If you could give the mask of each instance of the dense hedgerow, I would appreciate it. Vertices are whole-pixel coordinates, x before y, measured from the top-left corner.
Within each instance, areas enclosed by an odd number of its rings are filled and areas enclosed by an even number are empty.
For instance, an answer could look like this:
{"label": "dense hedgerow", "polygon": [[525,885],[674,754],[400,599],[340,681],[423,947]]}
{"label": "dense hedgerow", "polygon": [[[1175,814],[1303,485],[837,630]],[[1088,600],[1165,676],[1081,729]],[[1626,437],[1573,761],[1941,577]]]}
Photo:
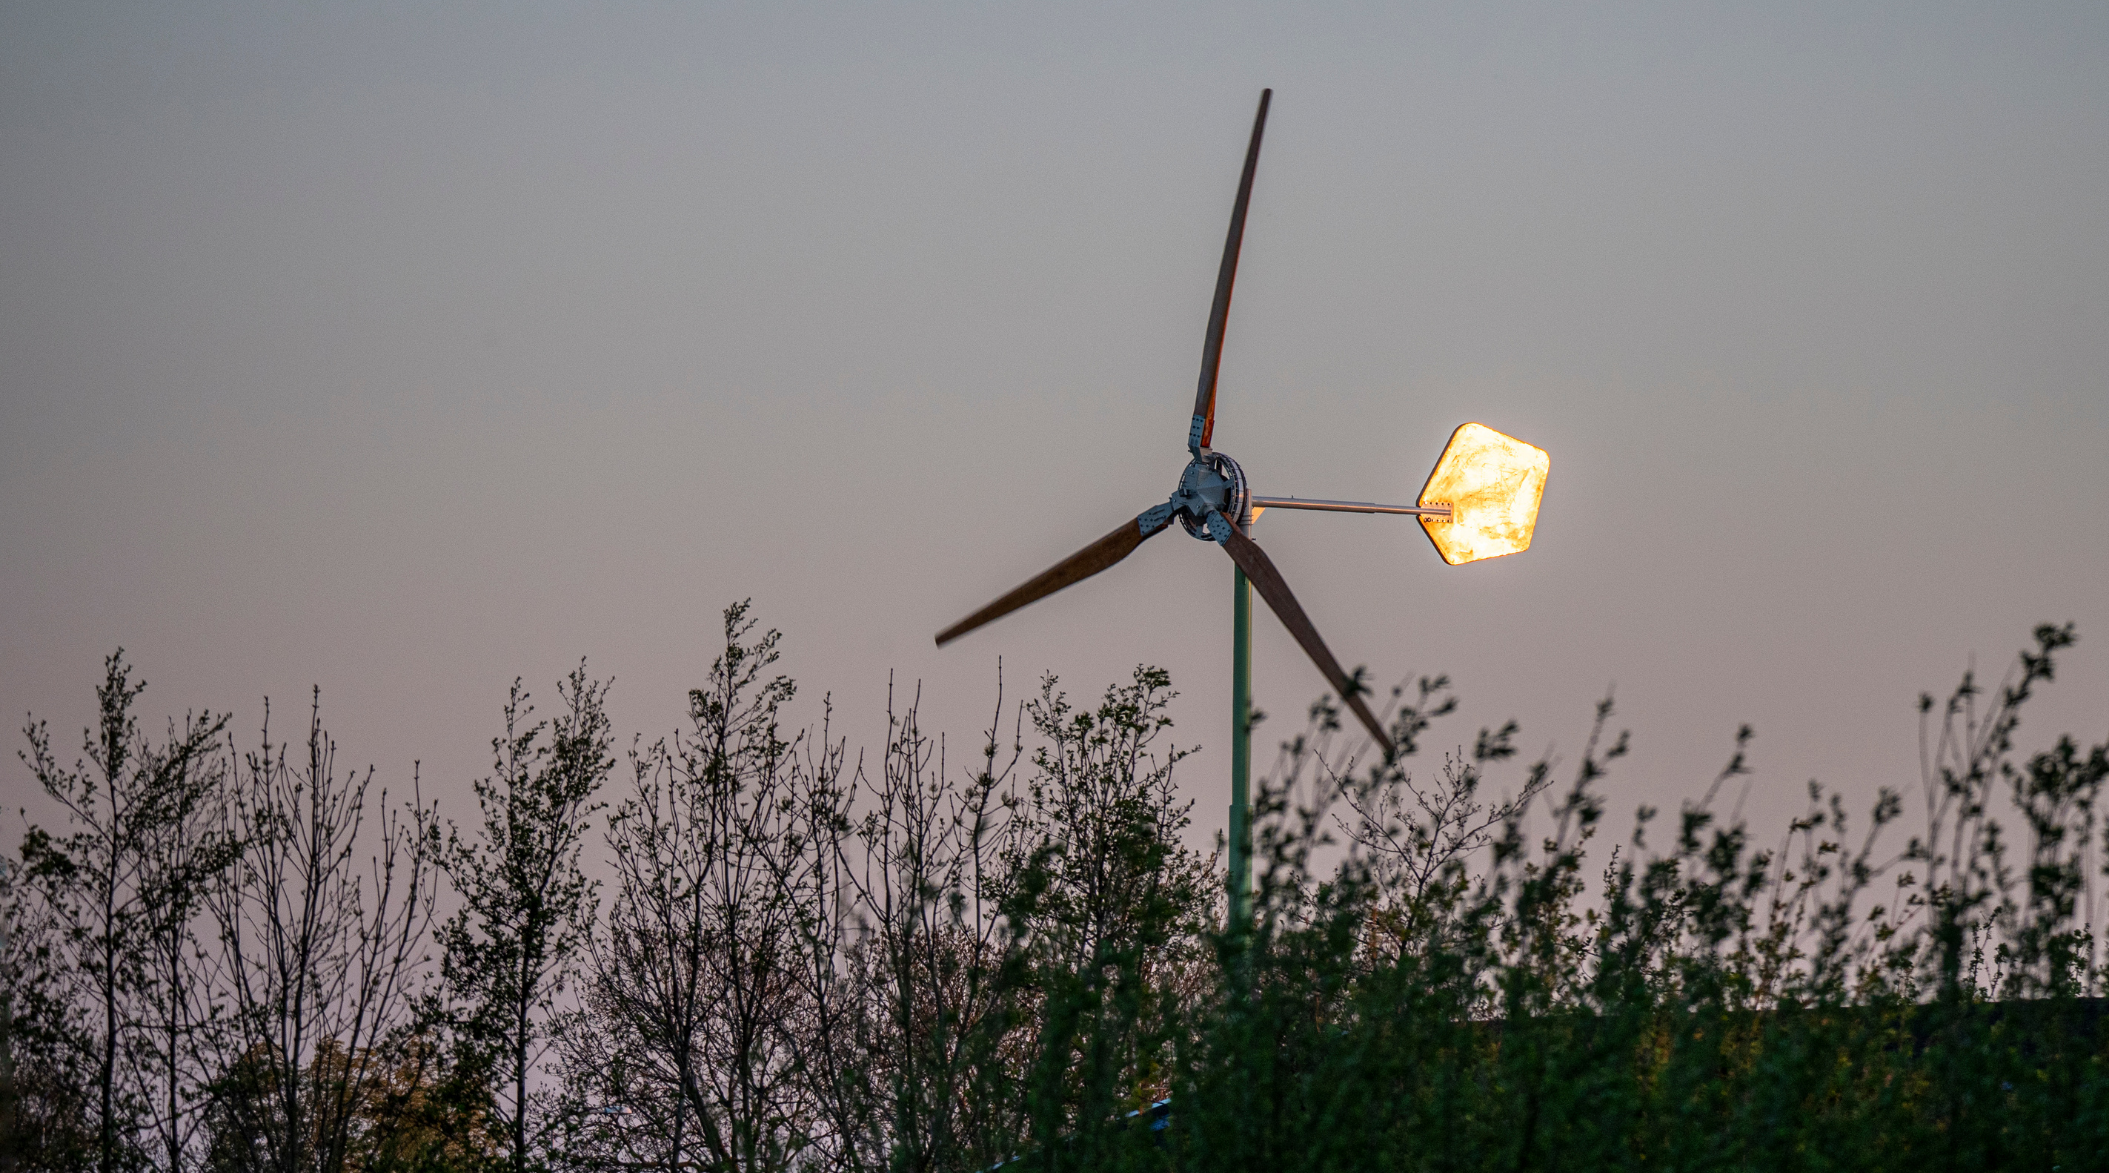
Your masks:
{"label": "dense hedgerow", "polygon": [[111,658],[82,760],[68,766],[34,724],[22,760],[67,813],[66,827],[29,830],[6,876],[0,1053],[0,1169],[341,1171],[345,1169],[987,1170],[992,1168],[1257,1170],[2099,1168],[2109,1147],[2109,1076],[2096,944],[2097,810],[2109,746],[2017,749],[2019,715],[2074,633],[2043,626],[2006,680],[1923,700],[1922,791],[1854,799],[1812,785],[1805,813],[1778,829],[1718,817],[1715,801],[1745,776],[1745,729],[1719,779],[1672,814],[1643,809],[1614,845],[1601,791],[1625,747],[1606,701],[1571,771],[1515,762],[1513,722],[1440,755],[1457,704],[1440,678],[1393,698],[1397,761],[1352,763],[1334,710],[1323,701],[1262,790],[1254,851],[1261,872],[1249,920],[1228,921],[1221,858],[1191,851],[1163,672],[1148,668],[1080,707],[1048,679],[1022,704],[1004,703],[964,765],[901,704],[883,747],[855,753],[830,725],[790,726],[795,685],[772,672],[777,642],[739,604],[725,612],[725,646],[676,732],[617,754],[600,683],[577,671],[546,721],[516,684],[468,829],[429,805],[369,798],[370,773],[342,774],[316,708],[302,743],[237,749],[211,714],[143,734],[129,667]]}
{"label": "dense hedgerow", "polygon": [[[1469,761],[1450,760],[1440,785],[1420,789],[1395,765],[1350,782],[1325,773],[1323,755],[1293,746],[1284,784],[1272,793],[1260,924],[1218,938],[1224,981],[1192,1016],[1166,1154],[1135,1158],[1205,1169],[1756,1169],[2101,1168],[2109,1149],[2109,1086],[2092,918],[2097,796],[2109,771],[2109,746],[2083,752],[2068,738],[2022,760],[2013,750],[2020,710],[2073,633],[2044,626],[2012,677],[1987,698],[1968,677],[1943,707],[1925,699],[1927,771],[1910,831],[1905,796],[1884,791],[1857,822],[1840,796],[1811,787],[1807,811],[1762,849],[1746,826],[1717,820],[1710,801],[1745,769],[1741,744],[1712,790],[1683,807],[1669,828],[1643,809],[1628,842],[1588,861],[1604,817],[1596,786],[1626,742],[1603,743],[1609,703],[1571,781],[1555,789],[1543,764],[1528,771],[1521,800],[1486,813],[1474,799],[1480,768],[1506,754],[1507,738],[1484,735]],[[1358,850],[1323,878],[1309,864],[1329,822]],[[1406,743],[1447,703],[1433,684],[1399,719]],[[1548,834],[1526,835],[1528,807],[1541,807]],[[1491,862],[1473,867],[1482,839]]]}

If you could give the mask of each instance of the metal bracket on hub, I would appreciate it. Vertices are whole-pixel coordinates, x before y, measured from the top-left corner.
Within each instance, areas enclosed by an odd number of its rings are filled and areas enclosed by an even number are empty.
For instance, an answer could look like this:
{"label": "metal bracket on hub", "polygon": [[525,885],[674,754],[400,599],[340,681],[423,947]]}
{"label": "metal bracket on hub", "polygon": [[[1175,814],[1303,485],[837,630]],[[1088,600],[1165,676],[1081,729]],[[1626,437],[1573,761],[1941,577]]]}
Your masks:
{"label": "metal bracket on hub", "polygon": [[1142,536],[1147,538],[1168,524],[1174,511],[1174,507],[1169,501],[1155,506],[1141,514],[1138,519],[1138,529]]}
{"label": "metal bracket on hub", "polygon": [[1204,416],[1196,413],[1192,418],[1190,429],[1188,446],[1190,451],[1198,458],[1201,454],[1201,445],[1206,423]]}
{"label": "metal bracket on hub", "polygon": [[1206,526],[1209,538],[1219,544],[1227,544],[1228,539],[1232,532],[1232,527],[1220,512],[1210,511],[1206,518]]}

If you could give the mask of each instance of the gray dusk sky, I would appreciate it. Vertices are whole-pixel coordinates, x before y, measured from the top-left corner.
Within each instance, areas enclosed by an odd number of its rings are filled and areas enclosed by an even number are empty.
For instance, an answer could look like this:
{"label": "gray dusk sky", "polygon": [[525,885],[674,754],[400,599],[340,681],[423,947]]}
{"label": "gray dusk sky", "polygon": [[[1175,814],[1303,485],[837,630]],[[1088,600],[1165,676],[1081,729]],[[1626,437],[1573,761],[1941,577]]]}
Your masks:
{"label": "gray dusk sky", "polygon": [[[1914,700],[1976,664],[1998,672],[2037,620],[2078,620],[2083,638],[2025,735],[2109,730],[2109,4],[1247,5],[794,4],[112,5],[66,2],[0,8],[0,713],[48,716],[68,743],[90,714],[100,655],[122,644],[150,682],[148,713],[229,708],[250,740],[266,693],[291,718],[318,682],[342,752],[401,790],[413,763],[458,818],[515,674],[544,694],[581,655],[610,675],[622,730],[668,730],[711,657],[721,607],[747,595],[785,639],[805,718],[828,692],[853,743],[878,744],[889,671],[961,745],[987,717],[999,656],[1014,694],[1046,670],[1088,695],[1146,661],[1171,669],[1200,830],[1218,827],[1227,786],[1230,565],[1217,549],[1170,533],[1113,571],[937,652],[933,632],[1166,495],[1177,475],[1215,267],[1255,99],[1276,89],[1230,325],[1216,438],[1265,493],[1410,501],[1453,426],[1476,419],[1550,450],[1553,466],[1535,547],[1520,557],[1450,569],[1408,521],[1273,513],[1256,530],[1338,653],[1385,681],[1448,671],[1467,706],[1437,746],[1514,714],[1528,750],[1575,750],[1607,686],[1637,738],[1613,804],[1672,803],[1706,784],[1742,721],[1756,726],[1754,814],[1776,818],[1815,776],[1860,796],[1917,779]],[[1293,731],[1323,683],[1272,617],[1259,616],[1255,673],[1265,744]],[[34,805],[26,772],[9,760],[0,799]]]}

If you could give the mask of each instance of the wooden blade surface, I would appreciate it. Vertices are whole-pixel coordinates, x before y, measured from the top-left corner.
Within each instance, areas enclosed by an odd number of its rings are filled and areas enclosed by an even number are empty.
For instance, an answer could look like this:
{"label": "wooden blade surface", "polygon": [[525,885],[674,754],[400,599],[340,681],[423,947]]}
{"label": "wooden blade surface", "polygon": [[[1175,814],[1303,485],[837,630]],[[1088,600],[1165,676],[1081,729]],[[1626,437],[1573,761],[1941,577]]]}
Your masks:
{"label": "wooden blade surface", "polygon": [[1232,292],[1256,165],[1271,97],[1271,89],[1263,89],[1234,205],[1208,325],[1194,413],[1198,428],[1198,446],[1208,447],[1212,440],[1218,374]]}
{"label": "wooden blade surface", "polygon": [[1232,528],[1224,547],[1340,696],[1389,755],[1395,752],[1392,742],[1360,694],[1360,690],[1331,653],[1271,560],[1257,544],[1244,534]]}
{"label": "wooden blade surface", "polygon": [[1126,557],[1146,539],[1164,528],[1170,517],[1170,510],[1160,507],[1123,524],[1105,536],[979,610],[937,634],[935,643],[940,647],[1000,617],[1111,567]]}

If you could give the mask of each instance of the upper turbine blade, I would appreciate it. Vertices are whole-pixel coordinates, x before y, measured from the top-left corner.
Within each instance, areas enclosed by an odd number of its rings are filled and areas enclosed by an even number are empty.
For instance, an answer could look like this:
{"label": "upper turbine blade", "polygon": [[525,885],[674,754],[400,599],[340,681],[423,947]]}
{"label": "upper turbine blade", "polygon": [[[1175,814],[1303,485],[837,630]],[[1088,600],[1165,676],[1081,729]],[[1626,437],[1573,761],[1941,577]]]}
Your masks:
{"label": "upper turbine blade", "polygon": [[1174,513],[1167,503],[1154,507],[986,606],[937,634],[935,643],[940,647],[975,629],[1039,599],[1109,568],[1127,556],[1145,540],[1165,528]]}
{"label": "upper turbine blade", "polygon": [[1193,418],[1187,447],[1197,455],[1201,448],[1209,446],[1212,440],[1218,372],[1223,345],[1228,312],[1255,170],[1271,96],[1271,89],[1263,89],[1243,168],[1227,237],[1206,336]]}
{"label": "upper turbine blade", "polygon": [[1233,527],[1226,526],[1220,531],[1223,546],[1334,688],[1389,756],[1395,753],[1394,745],[1360,694],[1361,689],[1343,670],[1322,639],[1270,559],[1256,543]]}

